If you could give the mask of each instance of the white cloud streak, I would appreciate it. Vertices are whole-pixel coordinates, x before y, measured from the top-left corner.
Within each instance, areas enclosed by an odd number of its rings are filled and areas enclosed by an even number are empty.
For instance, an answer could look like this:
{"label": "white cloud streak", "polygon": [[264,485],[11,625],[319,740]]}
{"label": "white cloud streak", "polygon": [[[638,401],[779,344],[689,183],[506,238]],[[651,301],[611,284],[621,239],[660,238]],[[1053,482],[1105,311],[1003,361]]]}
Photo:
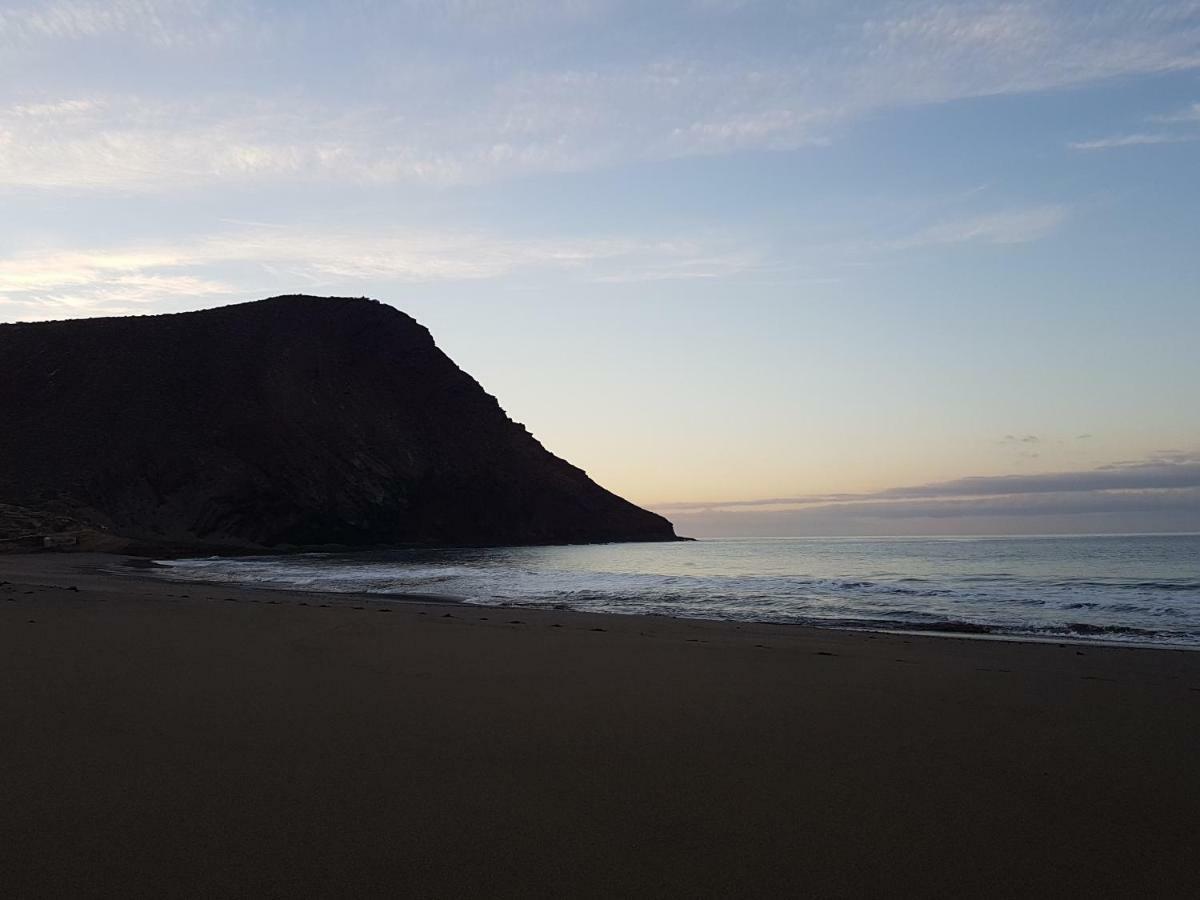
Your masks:
{"label": "white cloud streak", "polygon": [[[199,89],[167,101],[144,96],[88,93],[23,100],[0,110],[0,185],[46,189],[144,191],[269,182],[467,184],[539,173],[583,171],[628,162],[826,144],[845,123],[880,109],[1059,88],[1115,77],[1200,67],[1200,5],[1189,2],[1098,3],[1086,8],[1059,2],[899,2],[864,18],[860,4],[812,7],[802,4],[666,2],[645,35],[631,4],[602,0],[432,3],[410,0],[368,18],[375,31],[395,31],[397,43],[368,61],[372,90],[336,101],[265,84],[255,100]],[[267,41],[259,55],[293,57],[316,48],[271,43],[253,10],[208,2],[60,2],[0,12],[0,41],[41,46],[46,53],[69,53],[60,44],[122,36],[167,49],[183,41]],[[587,31],[625,36],[594,59],[565,66],[543,48]],[[751,49],[730,43],[713,20],[741,21],[768,14],[779,41]],[[462,39],[440,56],[422,54],[419,28],[452,28]]]}
{"label": "white cloud streak", "polygon": [[1200,140],[1200,136],[1167,134],[1163,133],[1137,133],[1133,134],[1120,135],[1099,139],[1070,143],[1069,147],[1074,150],[1085,151],[1103,150],[1139,146],[1184,143]]}
{"label": "white cloud streak", "polygon": [[903,234],[831,243],[809,248],[792,248],[792,257],[810,256],[817,267],[855,267],[877,261],[892,254],[978,246],[1003,248],[1036,242],[1053,236],[1071,217],[1071,209],[1066,205],[1051,204],[998,210],[941,218]]}
{"label": "white cloud streak", "polygon": [[1011,210],[947,221],[924,228],[910,237],[895,240],[885,245],[890,249],[899,250],[976,242],[999,245],[1028,243],[1047,237],[1059,228],[1067,218],[1068,212],[1064,206],[1051,205]]}
{"label": "white cloud streak", "polygon": [[[296,290],[345,292],[362,283],[424,283],[512,278],[529,273],[554,274],[600,285],[705,280],[761,275],[807,281],[823,266],[863,264],[888,253],[967,244],[1010,245],[1038,240],[1051,234],[1068,216],[1062,207],[1036,207],[939,222],[905,237],[787,249],[786,260],[751,237],[706,232],[691,236],[606,236],[572,239],[548,237],[510,238],[479,230],[383,229],[376,230],[232,223],[230,229],[184,241],[139,243],[115,247],[30,250],[0,258],[0,314],[26,320],[78,314],[128,314],[144,304]],[[811,257],[811,268],[798,260]]]}
{"label": "white cloud streak", "polygon": [[262,33],[247,8],[204,0],[36,0],[32,2],[6,4],[0,10],[0,46],[21,47],[55,45],[120,38],[127,38],[167,52],[185,47],[217,44],[233,39],[261,38]]}
{"label": "white cloud streak", "polygon": [[1105,150],[1140,146],[1185,143],[1200,141],[1200,133],[1190,130],[1187,126],[1200,125],[1200,103],[1195,103],[1185,108],[1172,113],[1147,116],[1146,121],[1159,126],[1167,126],[1166,130],[1115,135],[1097,139],[1073,142],[1068,144],[1069,149],[1083,151]]}
{"label": "white cloud streak", "polygon": [[1151,121],[1163,124],[1200,124],[1200,101],[1174,113],[1153,116],[1149,119]]}
{"label": "white cloud streak", "polygon": [[555,272],[587,281],[684,279],[725,276],[754,268],[760,261],[754,252],[718,238],[637,240],[632,238],[564,239],[512,239],[476,232],[432,232],[428,230],[362,232],[290,227],[249,226],[184,243],[145,244],[121,248],[34,252],[0,259],[0,308],[5,318],[42,319],[55,316],[128,314],[147,304],[269,291],[348,291],[350,286],[380,281],[418,283],[496,279],[532,271]]}

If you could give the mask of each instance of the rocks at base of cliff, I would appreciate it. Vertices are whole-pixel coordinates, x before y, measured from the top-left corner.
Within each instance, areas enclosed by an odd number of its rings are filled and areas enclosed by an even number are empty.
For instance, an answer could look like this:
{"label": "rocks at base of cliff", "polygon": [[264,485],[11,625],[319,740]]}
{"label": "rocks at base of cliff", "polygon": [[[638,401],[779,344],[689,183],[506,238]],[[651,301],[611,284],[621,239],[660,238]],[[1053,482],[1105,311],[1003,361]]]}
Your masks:
{"label": "rocks at base of cliff", "polygon": [[128,542],[72,515],[50,510],[38,510],[0,502],[0,553],[41,551],[45,550],[68,551],[108,551],[115,552],[125,549]]}

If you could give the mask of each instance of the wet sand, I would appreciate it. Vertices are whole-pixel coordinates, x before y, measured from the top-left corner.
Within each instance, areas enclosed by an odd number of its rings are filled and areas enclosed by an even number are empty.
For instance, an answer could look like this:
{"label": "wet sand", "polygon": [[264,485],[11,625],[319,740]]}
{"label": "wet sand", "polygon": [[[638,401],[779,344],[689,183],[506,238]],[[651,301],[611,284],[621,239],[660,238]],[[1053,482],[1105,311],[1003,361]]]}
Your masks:
{"label": "wet sand", "polygon": [[0,888],[6,896],[865,896],[1189,896],[1200,888],[1200,653],[827,631],[817,629],[476,607],[167,583],[130,569],[108,575],[116,556],[0,556]]}

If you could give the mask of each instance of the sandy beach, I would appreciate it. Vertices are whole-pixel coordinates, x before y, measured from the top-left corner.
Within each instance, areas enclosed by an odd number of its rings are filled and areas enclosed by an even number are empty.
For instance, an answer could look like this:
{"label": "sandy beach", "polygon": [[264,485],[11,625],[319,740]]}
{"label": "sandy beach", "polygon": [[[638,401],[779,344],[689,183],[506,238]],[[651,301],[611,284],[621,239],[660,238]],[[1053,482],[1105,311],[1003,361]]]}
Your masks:
{"label": "sandy beach", "polygon": [[1200,889],[1200,652],[1044,643],[1040,644],[407,602],[163,582],[105,555],[0,556],[0,798],[0,883],[6,896],[992,896],[1194,896]]}

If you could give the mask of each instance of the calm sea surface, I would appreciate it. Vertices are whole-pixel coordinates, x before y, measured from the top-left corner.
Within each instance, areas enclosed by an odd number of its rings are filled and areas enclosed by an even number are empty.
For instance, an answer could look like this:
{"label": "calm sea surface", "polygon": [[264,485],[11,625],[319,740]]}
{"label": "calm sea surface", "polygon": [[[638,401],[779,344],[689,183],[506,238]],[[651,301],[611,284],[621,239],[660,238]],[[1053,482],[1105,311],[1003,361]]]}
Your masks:
{"label": "calm sea surface", "polygon": [[217,558],[166,562],[168,577],[340,592],[436,594],[489,606],[556,607],[588,611],[813,624],[858,628],[960,632],[1200,646],[1200,535],[1007,538],[881,538],[710,540],[688,543],[404,551],[349,555],[318,554],[234,559]]}

